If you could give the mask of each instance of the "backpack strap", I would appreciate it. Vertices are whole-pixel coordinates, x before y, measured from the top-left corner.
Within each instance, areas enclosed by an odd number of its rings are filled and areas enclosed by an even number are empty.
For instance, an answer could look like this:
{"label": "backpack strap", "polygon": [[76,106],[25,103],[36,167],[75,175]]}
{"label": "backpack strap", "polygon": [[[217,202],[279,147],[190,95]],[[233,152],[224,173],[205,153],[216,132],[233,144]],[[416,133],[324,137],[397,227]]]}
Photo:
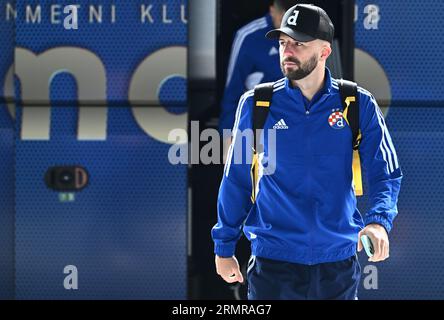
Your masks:
{"label": "backpack strap", "polygon": [[361,166],[359,154],[359,146],[362,138],[359,126],[359,102],[358,87],[356,83],[342,79],[338,81],[341,98],[341,102],[343,107],[343,115],[352,132],[352,138],[353,160],[352,168],[353,174],[353,180],[355,188],[355,193],[358,197],[363,195],[362,179]]}
{"label": "backpack strap", "polygon": [[353,82],[342,79],[338,81],[342,104],[343,108],[343,115],[346,120],[352,131],[352,144],[353,150],[357,150],[359,146],[360,141],[359,122],[359,110],[358,91],[357,84]]}
{"label": "backpack strap", "polygon": [[263,130],[268,114],[273,94],[273,82],[270,83],[265,83],[255,86],[254,91],[254,97],[253,120],[253,127],[254,139],[253,137],[254,145],[253,143],[254,149],[257,153],[261,153],[263,151],[263,147],[256,138],[256,136],[260,137],[260,132],[256,135],[257,130]]}
{"label": "backpack strap", "polygon": [[257,190],[257,186],[259,170],[259,154],[264,151],[264,147],[260,142],[260,138],[268,115],[271,102],[273,94],[273,82],[256,85],[254,89],[253,123],[253,156],[251,168],[252,192],[251,199],[252,203],[255,203]]}

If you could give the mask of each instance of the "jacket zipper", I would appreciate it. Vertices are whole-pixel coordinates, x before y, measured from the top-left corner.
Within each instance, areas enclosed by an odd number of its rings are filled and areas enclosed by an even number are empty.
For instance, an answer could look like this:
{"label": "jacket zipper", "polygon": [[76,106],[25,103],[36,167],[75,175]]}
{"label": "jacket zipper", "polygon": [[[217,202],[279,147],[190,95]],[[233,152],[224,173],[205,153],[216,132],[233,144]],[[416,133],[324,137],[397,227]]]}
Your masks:
{"label": "jacket zipper", "polygon": [[[312,152],[311,147],[311,140],[310,142],[311,137],[310,130],[311,132],[310,117],[310,109],[306,107],[306,120],[307,130],[309,134],[307,134],[307,155],[308,159],[307,164],[307,192],[309,199],[309,208],[312,209],[312,193],[311,178],[312,180],[311,171],[311,156]],[[314,217],[309,217],[308,221],[310,222],[309,229],[309,259],[308,264],[311,265],[313,261],[313,251],[312,253],[313,247],[313,231],[312,218]],[[312,210],[309,211],[312,213]]]}

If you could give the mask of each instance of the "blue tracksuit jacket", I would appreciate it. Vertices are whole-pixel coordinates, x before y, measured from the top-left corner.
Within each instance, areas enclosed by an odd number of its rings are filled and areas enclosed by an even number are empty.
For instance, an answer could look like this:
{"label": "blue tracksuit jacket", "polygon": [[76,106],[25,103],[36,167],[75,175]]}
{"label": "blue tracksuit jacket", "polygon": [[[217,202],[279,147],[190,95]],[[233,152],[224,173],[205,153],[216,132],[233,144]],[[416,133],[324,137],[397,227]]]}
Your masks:
{"label": "blue tracksuit jacket", "polygon": [[[254,206],[250,199],[252,189],[250,171],[252,141],[242,136],[242,131],[252,127],[253,91],[246,92],[241,98],[237,109],[233,143],[230,148],[218,197],[218,221],[211,231],[215,245],[215,253],[220,256],[232,256],[235,251],[235,245],[243,230],[252,245],[252,254],[266,258],[310,265],[343,260],[355,254],[358,239],[357,234],[363,226],[372,223],[381,224],[389,232],[397,212],[397,202],[402,176],[396,152],[382,114],[374,97],[367,91],[359,87],[361,143],[360,148],[361,162],[369,184],[370,210],[362,217],[357,208],[352,179],[352,133],[346,122],[342,120],[342,107],[337,81],[330,76],[327,68],[324,88],[318,92],[310,102],[285,78],[274,83],[274,93],[268,117],[264,129],[274,129],[276,144],[275,165],[269,166],[263,161],[273,158],[266,134],[263,138],[265,148],[262,160],[256,201]],[[243,150],[243,161],[239,161],[236,150]]]}
{"label": "blue tracksuit jacket", "polygon": [[271,82],[282,78],[282,72],[280,68],[279,55],[279,48],[278,41],[271,41],[265,38],[265,34],[274,28],[270,14],[267,15],[251,22],[238,30],[233,42],[227,73],[226,85],[221,106],[221,111],[219,125],[220,130],[233,128],[236,109],[238,101],[242,94],[251,89],[260,82]]}

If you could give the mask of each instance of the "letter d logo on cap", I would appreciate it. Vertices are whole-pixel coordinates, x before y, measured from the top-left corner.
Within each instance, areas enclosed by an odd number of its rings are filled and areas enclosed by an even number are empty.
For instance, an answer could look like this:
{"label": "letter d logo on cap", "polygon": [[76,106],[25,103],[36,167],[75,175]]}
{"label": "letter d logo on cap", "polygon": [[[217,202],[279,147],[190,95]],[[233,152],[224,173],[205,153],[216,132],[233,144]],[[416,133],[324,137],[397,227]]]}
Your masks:
{"label": "letter d logo on cap", "polygon": [[299,14],[299,11],[298,10],[294,10],[294,15],[293,15],[288,18],[287,23],[291,25],[296,26],[297,19]]}

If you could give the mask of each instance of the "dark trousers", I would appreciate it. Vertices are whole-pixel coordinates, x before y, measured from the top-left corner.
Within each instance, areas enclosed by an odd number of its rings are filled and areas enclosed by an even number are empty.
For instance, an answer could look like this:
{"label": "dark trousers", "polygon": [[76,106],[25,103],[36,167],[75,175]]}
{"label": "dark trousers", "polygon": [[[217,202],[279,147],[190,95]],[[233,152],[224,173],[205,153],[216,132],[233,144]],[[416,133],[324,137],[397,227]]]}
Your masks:
{"label": "dark trousers", "polygon": [[319,299],[356,300],[361,273],[361,268],[356,255],[345,260],[336,262],[325,263],[314,265],[306,265],[273,260],[252,256],[250,259],[247,272],[248,288],[248,300],[315,300]]}

